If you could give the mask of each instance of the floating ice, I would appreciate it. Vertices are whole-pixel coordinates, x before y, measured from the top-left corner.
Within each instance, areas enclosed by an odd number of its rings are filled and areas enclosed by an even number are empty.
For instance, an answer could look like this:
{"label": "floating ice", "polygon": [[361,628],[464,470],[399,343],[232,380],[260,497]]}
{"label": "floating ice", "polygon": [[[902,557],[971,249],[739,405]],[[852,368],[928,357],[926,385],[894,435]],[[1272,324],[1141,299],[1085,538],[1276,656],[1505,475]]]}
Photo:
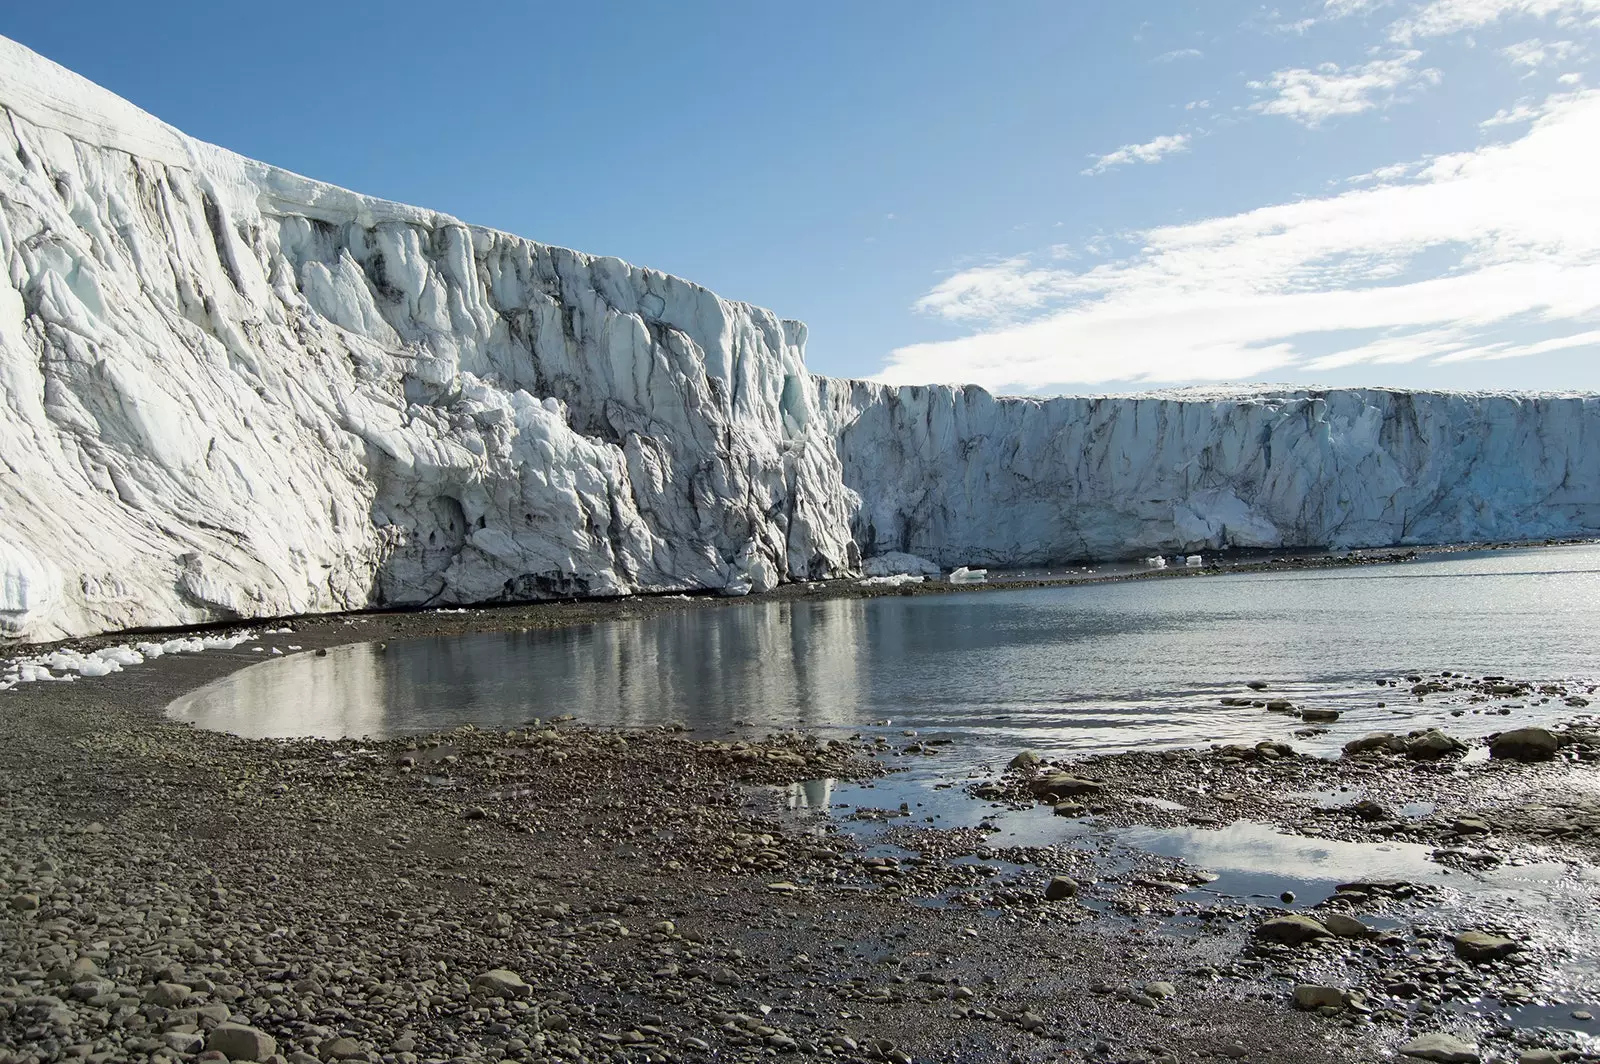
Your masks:
{"label": "floating ice", "polygon": [[1153,556],[1143,559],[1143,563],[1147,568],[1154,569],[1164,569],[1168,567],[1168,563],[1165,557],[1161,556]]}
{"label": "floating ice", "polygon": [[953,570],[948,577],[948,582],[952,584],[977,583],[984,583],[987,579],[987,569],[972,569],[962,566]]}
{"label": "floating ice", "polygon": [[857,581],[858,585],[866,587],[875,586],[900,586],[923,583],[927,578],[921,575],[897,574],[870,577]]}
{"label": "floating ice", "polygon": [[1187,568],[1199,568],[1203,567],[1203,555],[1190,555],[1185,558],[1185,564]]}

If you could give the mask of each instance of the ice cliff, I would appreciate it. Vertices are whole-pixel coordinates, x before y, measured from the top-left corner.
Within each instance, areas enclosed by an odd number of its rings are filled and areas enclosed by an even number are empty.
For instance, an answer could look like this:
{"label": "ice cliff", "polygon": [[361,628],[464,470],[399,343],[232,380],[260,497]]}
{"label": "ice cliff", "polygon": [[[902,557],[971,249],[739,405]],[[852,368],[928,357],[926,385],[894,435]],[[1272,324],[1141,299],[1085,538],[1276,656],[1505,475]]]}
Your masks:
{"label": "ice cliff", "polygon": [[1217,395],[999,400],[975,388],[889,388],[808,375],[802,326],[664,274],[529,241],[315,182],[196,141],[25,48],[0,37],[0,639],[41,640],[113,629],[357,608],[693,589],[738,593],[856,570],[864,557],[902,550],[941,562],[1004,565],[1227,545],[1357,545],[1579,534],[1600,531],[1600,400],[1584,397],[1261,391]]}

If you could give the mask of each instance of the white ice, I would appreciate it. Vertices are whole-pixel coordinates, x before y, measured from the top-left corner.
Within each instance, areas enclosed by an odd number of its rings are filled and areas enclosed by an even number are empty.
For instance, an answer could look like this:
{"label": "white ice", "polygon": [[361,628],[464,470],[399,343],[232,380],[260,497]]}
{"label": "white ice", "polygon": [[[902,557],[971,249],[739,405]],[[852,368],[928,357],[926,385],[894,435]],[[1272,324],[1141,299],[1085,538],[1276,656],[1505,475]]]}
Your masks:
{"label": "white ice", "polygon": [[449,216],[344,191],[198,142],[23,47],[0,37],[0,453],[0,640],[42,641],[134,627],[181,626],[384,606],[460,606],[491,601],[710,590],[741,596],[793,581],[970,566],[1018,567],[1250,547],[1336,548],[1600,534],[1600,399],[1590,396],[1252,388],[1104,397],[999,398],[973,386],[900,387],[812,376],[805,367],[806,327],[669,275],[464,224]]}

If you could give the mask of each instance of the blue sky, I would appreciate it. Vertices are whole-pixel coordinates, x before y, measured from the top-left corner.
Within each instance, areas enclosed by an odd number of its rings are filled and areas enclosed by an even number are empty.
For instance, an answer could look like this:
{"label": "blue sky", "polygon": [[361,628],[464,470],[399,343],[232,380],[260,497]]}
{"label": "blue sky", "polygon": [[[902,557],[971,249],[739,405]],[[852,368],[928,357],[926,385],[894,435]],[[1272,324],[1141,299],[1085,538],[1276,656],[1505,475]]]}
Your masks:
{"label": "blue sky", "polygon": [[663,269],[808,322],[813,370],[902,382],[972,380],[1002,392],[1119,390],[1236,380],[1454,388],[1600,388],[1600,91],[1590,91],[1600,39],[1600,0],[1308,0],[1271,7],[1250,3],[903,2],[778,4],[277,3],[270,9],[173,1],[157,5],[83,2],[8,6],[0,30],[200,138],[321,179],[543,240]]}

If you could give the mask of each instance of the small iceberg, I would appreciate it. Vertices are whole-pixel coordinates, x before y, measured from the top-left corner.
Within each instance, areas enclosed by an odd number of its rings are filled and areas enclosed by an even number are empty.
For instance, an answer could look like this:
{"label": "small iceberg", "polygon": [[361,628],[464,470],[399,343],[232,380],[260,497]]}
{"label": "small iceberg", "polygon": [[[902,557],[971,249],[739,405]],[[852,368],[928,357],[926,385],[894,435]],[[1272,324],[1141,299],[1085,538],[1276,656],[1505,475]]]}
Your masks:
{"label": "small iceberg", "polygon": [[1168,567],[1168,563],[1165,557],[1159,556],[1154,556],[1143,559],[1143,563],[1147,568],[1155,570],[1164,569]]}
{"label": "small iceberg", "polygon": [[979,583],[987,582],[987,569],[970,569],[963,566],[955,569],[948,576],[948,582],[952,584]]}
{"label": "small iceberg", "polygon": [[1195,554],[1197,555],[1190,555],[1185,558],[1185,564],[1187,568],[1201,568],[1203,565],[1203,555]]}
{"label": "small iceberg", "polygon": [[881,586],[895,587],[923,583],[925,579],[923,575],[900,574],[867,577],[856,582],[862,587]]}

